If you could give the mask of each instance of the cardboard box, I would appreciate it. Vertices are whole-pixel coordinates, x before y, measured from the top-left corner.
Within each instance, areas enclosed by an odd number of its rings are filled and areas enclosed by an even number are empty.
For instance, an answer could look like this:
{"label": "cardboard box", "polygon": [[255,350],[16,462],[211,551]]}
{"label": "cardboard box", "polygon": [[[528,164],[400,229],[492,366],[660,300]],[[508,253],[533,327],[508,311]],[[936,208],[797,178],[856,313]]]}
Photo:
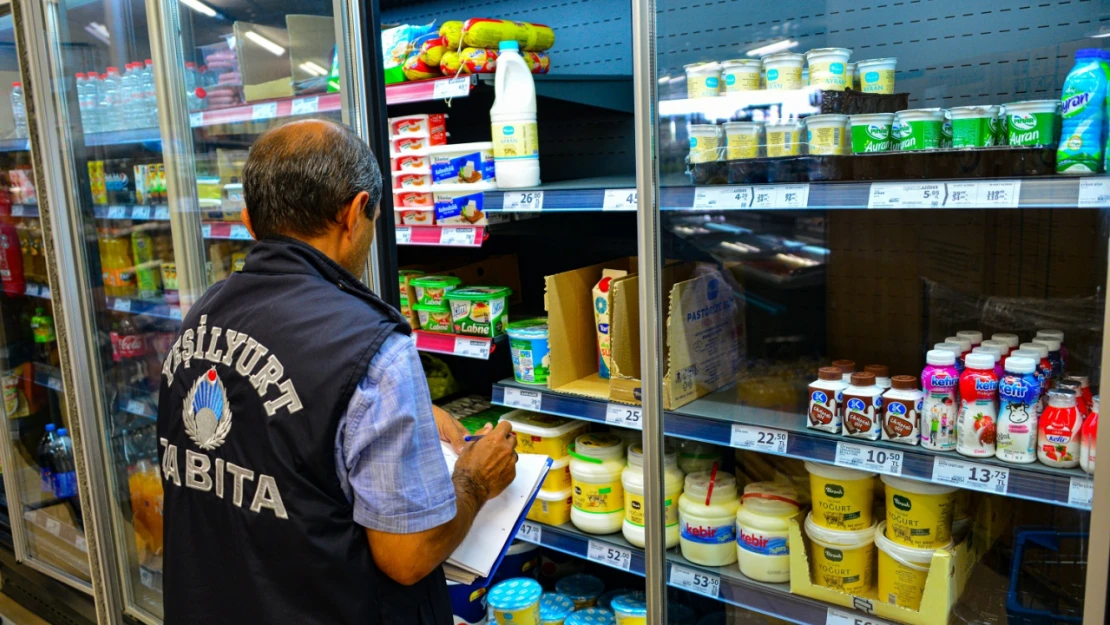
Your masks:
{"label": "cardboard box", "polygon": [[43,508],[24,511],[24,525],[29,535],[29,548],[34,558],[51,565],[75,577],[87,579],[90,575],[87,548],[84,542],[83,532],[78,527],[71,506],[78,505],[76,497],[69,502],[56,504]]}
{"label": "cardboard box", "polygon": [[290,39],[289,57],[290,70],[294,85],[320,77],[318,72],[321,67],[326,71],[331,68],[332,56],[336,46],[336,30],[334,18],[328,16],[306,15],[286,15],[286,24]]}
{"label": "cardboard box", "polygon": [[877,581],[878,569],[876,565],[876,586],[865,596],[855,596],[813,584],[811,580],[809,558],[810,541],[802,531],[803,515],[791,519],[789,528],[790,586],[791,593],[875,615],[880,618],[913,625],[947,625],[950,610],[959,598],[969,579],[972,571],[1003,531],[1002,508],[994,498],[988,496],[982,498],[976,514],[974,526],[970,534],[951,550],[937,550],[933,555],[919,610],[915,611],[881,601],[877,596]]}

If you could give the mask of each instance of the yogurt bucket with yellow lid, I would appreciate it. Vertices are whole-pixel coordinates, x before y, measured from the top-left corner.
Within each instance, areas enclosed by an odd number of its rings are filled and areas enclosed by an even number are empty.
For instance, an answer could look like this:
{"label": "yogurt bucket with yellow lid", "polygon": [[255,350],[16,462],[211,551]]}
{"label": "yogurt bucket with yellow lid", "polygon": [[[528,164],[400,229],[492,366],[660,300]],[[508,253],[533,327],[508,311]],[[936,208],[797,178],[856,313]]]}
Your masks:
{"label": "yogurt bucket with yellow lid", "polygon": [[881,479],[885,485],[886,503],[887,538],[898,544],[919,549],[934,549],[942,547],[951,541],[953,516],[958,488],[884,475]]}
{"label": "yogurt bucket with yellow lid", "polygon": [[842,91],[849,87],[847,66],[852,50],[843,48],[820,48],[809,50],[805,54],[809,69],[809,85],[825,90]]}
{"label": "yogurt bucket with yellow lid", "polygon": [[713,97],[717,97],[720,92],[721,67],[718,63],[710,62],[708,63],[697,63],[684,66],[687,78],[687,94],[690,99]]}
{"label": "yogurt bucket with yellow lid", "polygon": [[[885,522],[880,522],[876,528],[874,538],[878,551],[878,595],[880,600],[915,611],[919,610],[931,562],[936,549],[918,549],[903,546],[888,539],[885,534]],[[939,549],[948,549],[952,546],[950,542]]]}
{"label": "yogurt bucket with yellow lid", "polygon": [[856,531],[865,530],[873,525],[872,506],[875,473],[816,463],[807,461],[805,466],[810,475],[810,489],[813,512],[810,516],[816,524],[826,528],[843,531]]}
{"label": "yogurt bucket with yellow lid", "polygon": [[763,69],[761,60],[756,59],[735,59],[721,62],[721,95],[745,91],[760,90],[761,75]]}
{"label": "yogurt bucket with yellow lid", "polygon": [[499,583],[492,588],[488,597],[488,604],[498,625],[540,625],[540,599],[543,592],[542,588],[537,580],[530,578],[512,578]]}
{"label": "yogurt bucket with yellow lid", "polygon": [[762,57],[763,73],[767,90],[794,90],[799,89],[803,86],[802,79],[802,69],[805,58],[801,53],[782,52]]}
{"label": "yogurt bucket with yellow lid", "polygon": [[873,588],[875,580],[874,555],[875,526],[871,526],[864,529],[852,531],[838,531],[816,525],[812,512],[807,517],[804,529],[812,544],[810,563],[813,583],[817,585],[858,596],[866,594]]}

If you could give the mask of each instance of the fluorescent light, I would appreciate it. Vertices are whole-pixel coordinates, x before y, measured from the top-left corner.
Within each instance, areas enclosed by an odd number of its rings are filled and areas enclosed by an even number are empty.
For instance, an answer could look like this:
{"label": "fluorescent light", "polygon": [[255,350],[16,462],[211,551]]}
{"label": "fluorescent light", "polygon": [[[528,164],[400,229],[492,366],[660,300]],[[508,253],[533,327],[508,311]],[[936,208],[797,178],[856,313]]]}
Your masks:
{"label": "fluorescent light", "polygon": [[319,65],[310,61],[299,64],[300,68],[314,76],[324,76],[328,74],[328,71]]}
{"label": "fluorescent light", "polygon": [[277,44],[269,39],[254,31],[250,30],[245,33],[246,38],[267,50],[276,56],[281,56],[286,52],[285,48]]}
{"label": "fluorescent light", "polygon": [[752,57],[757,57],[788,50],[797,46],[799,42],[787,39],[776,42],[747,51],[745,55]]}
{"label": "fluorescent light", "polygon": [[110,45],[110,35],[106,27],[102,24],[95,22],[89,22],[84,28],[85,31],[106,45]]}
{"label": "fluorescent light", "polygon": [[216,17],[216,11],[198,0],[180,0],[181,3],[197,12],[209,17]]}
{"label": "fluorescent light", "polygon": [[1110,37],[1110,32],[1100,32],[1100,33],[1093,35],[1090,36],[1090,38],[1103,38]]}

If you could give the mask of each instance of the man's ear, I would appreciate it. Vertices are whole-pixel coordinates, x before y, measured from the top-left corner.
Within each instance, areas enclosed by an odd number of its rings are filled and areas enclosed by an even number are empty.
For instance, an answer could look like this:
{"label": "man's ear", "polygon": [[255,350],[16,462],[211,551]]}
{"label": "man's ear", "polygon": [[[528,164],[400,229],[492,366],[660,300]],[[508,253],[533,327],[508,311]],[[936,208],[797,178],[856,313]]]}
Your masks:
{"label": "man's ear", "polygon": [[241,220],[247,229],[253,239],[257,240],[250,218],[248,210],[244,207],[241,211]]}
{"label": "man's ear", "polygon": [[345,227],[348,232],[353,234],[357,230],[359,219],[366,215],[366,207],[369,201],[369,195],[365,190],[356,195],[348,205],[343,210],[340,215],[340,223]]}

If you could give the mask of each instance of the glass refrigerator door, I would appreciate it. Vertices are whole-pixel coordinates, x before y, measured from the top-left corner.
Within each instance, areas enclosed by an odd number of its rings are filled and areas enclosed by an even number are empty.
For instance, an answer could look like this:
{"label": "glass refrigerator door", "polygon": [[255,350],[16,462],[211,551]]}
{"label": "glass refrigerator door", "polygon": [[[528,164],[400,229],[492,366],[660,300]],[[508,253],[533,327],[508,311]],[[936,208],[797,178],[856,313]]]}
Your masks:
{"label": "glass refrigerator door", "polygon": [[800,623],[896,622],[917,625],[1014,622],[1103,623],[1105,583],[1105,556],[1092,533],[1092,510],[1108,492],[1094,488],[1094,454],[1103,352],[1110,177],[1105,176],[1108,3],[872,2],[743,3],[744,11],[691,0],[657,0],[648,12],[654,21],[655,166],[658,242],[670,264],[655,292],[663,305],[665,433],[677,437],[680,466],[687,474],[669,566],[672,586],[708,579],[728,618],[747,623],[753,610]]}
{"label": "glass refrigerator door", "polygon": [[0,9],[0,130],[0,381],[3,387],[3,425],[0,430],[6,434],[0,453],[4,477],[3,531],[14,538],[16,554],[25,563],[86,592],[91,589],[89,564],[75,474],[72,440],[68,432],[71,423],[64,397],[54,325],[54,309],[28,138],[28,126],[12,17],[8,5]]}

